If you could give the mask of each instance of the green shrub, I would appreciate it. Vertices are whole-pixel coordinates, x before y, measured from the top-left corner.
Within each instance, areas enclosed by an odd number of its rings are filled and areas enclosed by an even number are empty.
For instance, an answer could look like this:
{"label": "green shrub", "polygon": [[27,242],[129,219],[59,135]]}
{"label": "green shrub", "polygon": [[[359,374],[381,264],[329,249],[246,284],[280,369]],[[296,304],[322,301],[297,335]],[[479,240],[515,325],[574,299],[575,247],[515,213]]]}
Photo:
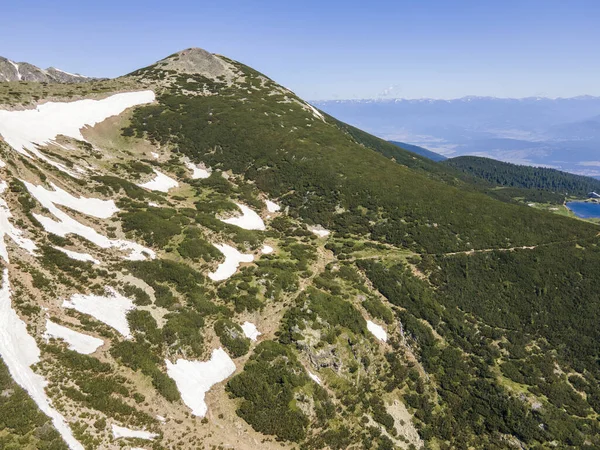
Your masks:
{"label": "green shrub", "polygon": [[130,341],[122,341],[112,346],[110,354],[124,365],[134,370],[141,370],[142,373],[150,377],[155,388],[164,398],[172,402],[180,399],[180,394],[174,381],[159,369],[158,365],[162,364],[162,360],[156,356],[148,345]]}
{"label": "green shrub", "polygon": [[52,424],[51,420],[39,410],[37,406],[25,391],[13,381],[7,368],[0,358],[0,408],[0,448],[10,449],[29,448],[34,448],[38,450],[67,450],[68,448]]}
{"label": "green shrub", "polygon": [[254,354],[245,366],[243,372],[231,379],[227,385],[227,390],[235,397],[243,399],[237,411],[238,415],[248,422],[254,429],[262,433],[273,435],[280,439],[298,442],[305,438],[309,420],[301,411],[291,406],[295,389],[308,382],[308,378],[293,353],[283,345],[270,341],[264,341],[257,346]]}
{"label": "green shrub", "polygon": [[194,260],[202,259],[207,262],[222,259],[222,255],[219,250],[203,238],[202,232],[196,228],[188,228],[185,232],[184,238],[179,245],[177,250],[182,257]]}
{"label": "green shrub", "polygon": [[394,317],[392,311],[377,298],[369,298],[364,300],[362,304],[365,309],[372,317],[381,319],[387,324],[393,323]]}
{"label": "green shrub", "polygon": [[171,238],[181,233],[185,225],[189,223],[189,219],[182,215],[178,214],[175,210],[167,208],[155,208],[150,211],[141,211],[125,212],[120,214],[122,225],[124,231],[133,231],[143,239],[148,245],[162,247],[169,243]]}
{"label": "green shrub", "polygon": [[248,351],[250,347],[250,340],[246,338],[242,329],[239,325],[227,319],[220,319],[215,322],[214,329],[222,344],[228,351],[232,357],[236,358],[245,355]]}
{"label": "green shrub", "polygon": [[313,289],[308,289],[310,309],[316,313],[321,318],[332,326],[342,326],[357,334],[365,334],[366,330],[366,322],[358,310],[350,303],[338,297]]}
{"label": "green shrub", "polygon": [[202,330],[204,326],[204,319],[202,314],[195,311],[187,311],[183,312],[171,313],[166,316],[167,321],[162,330],[163,338],[165,344],[171,347],[176,346],[175,350],[179,348],[185,348],[190,357],[198,357],[202,354],[203,348],[203,341]]}

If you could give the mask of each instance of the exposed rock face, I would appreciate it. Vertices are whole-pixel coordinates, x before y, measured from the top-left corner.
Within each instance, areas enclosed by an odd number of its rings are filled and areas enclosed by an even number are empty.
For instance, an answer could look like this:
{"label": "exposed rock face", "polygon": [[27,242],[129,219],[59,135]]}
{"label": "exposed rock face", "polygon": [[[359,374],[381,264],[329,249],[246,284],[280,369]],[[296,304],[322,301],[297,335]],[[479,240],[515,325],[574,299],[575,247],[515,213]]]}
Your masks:
{"label": "exposed rock face", "polygon": [[16,63],[6,58],[0,57],[0,82],[11,81],[49,82],[54,83],[75,83],[89,81],[91,78],[75,74],[68,73],[52,67],[45,70],[28,63]]}
{"label": "exposed rock face", "polygon": [[45,71],[54,81],[62,83],[75,83],[89,81],[91,78],[77,74],[72,74],[53,67],[50,67]]}
{"label": "exposed rock face", "polygon": [[224,77],[229,80],[235,74],[230,64],[218,56],[200,48],[190,48],[176,53],[158,62],[158,66],[162,69],[167,70],[174,70],[178,72],[194,74],[195,73],[211,78]]}

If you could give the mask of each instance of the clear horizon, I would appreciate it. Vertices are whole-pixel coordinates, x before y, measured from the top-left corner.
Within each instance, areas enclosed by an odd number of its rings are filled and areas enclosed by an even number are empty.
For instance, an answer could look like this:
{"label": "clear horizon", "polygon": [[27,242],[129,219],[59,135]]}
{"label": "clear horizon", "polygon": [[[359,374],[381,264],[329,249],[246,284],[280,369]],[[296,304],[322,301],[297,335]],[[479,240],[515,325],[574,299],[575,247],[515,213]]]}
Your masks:
{"label": "clear horizon", "polygon": [[3,26],[0,30],[1,55],[12,60],[29,62],[44,68],[54,66],[66,71],[99,77],[116,77],[152,63],[184,48],[201,47],[248,64],[304,97],[314,101],[344,99],[454,99],[469,96],[486,96],[502,98],[600,96],[600,62],[596,56],[595,44],[600,40],[600,2],[577,0],[568,3],[556,0],[508,1],[497,3],[466,0],[455,2],[432,0],[417,3],[410,1],[378,1],[367,4],[356,1],[305,2],[301,4],[285,4],[271,0],[258,3],[228,0],[213,4],[185,1],[167,3],[135,0],[127,2],[108,0],[99,4],[84,4],[70,0],[49,3],[36,0],[24,6],[15,2],[3,6]]}
{"label": "clear horizon", "polygon": [[463,100],[471,98],[486,99],[511,100],[543,99],[546,100],[564,100],[580,98],[600,98],[600,95],[581,94],[569,97],[530,96],[522,97],[507,97],[483,95],[484,96],[474,95],[465,95],[460,97],[448,98],[439,98],[427,97],[409,98],[405,97],[375,98],[329,98],[313,100],[317,102],[332,102],[337,101],[341,102],[346,101],[385,101],[389,102],[400,101],[425,101],[429,100],[434,101],[452,101]]}

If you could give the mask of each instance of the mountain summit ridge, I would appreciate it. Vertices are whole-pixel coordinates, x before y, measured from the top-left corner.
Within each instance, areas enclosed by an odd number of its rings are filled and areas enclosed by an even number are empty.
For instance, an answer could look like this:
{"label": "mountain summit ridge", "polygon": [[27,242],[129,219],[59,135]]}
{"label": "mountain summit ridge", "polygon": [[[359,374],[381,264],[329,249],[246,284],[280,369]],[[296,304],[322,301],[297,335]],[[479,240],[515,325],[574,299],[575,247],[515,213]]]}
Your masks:
{"label": "mountain summit ridge", "polygon": [[199,74],[211,79],[224,78],[230,80],[234,74],[234,67],[223,58],[204,49],[197,47],[192,47],[177,52],[157,62],[156,66],[162,70],[173,70],[179,73],[194,74]]}
{"label": "mountain summit ridge", "polygon": [[77,83],[89,81],[92,79],[82,75],[70,73],[54,67],[50,67],[46,69],[42,69],[32,64],[25,62],[15,62],[7,58],[0,56],[0,81],[9,82],[19,81],[42,82],[65,83]]}

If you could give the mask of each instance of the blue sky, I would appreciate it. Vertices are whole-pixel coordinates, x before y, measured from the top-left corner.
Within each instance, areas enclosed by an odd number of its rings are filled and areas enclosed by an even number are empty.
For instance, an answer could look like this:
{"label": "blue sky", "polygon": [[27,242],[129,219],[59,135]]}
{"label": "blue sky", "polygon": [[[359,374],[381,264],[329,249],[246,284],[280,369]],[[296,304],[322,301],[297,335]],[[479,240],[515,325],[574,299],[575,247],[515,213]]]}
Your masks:
{"label": "blue sky", "polygon": [[257,69],[308,99],[420,97],[453,98],[469,95],[489,95],[502,97],[600,95],[600,59],[597,52],[600,39],[600,0],[519,0],[356,1],[352,0],[256,1],[213,0],[179,1],[41,1],[25,2],[3,2],[0,32],[0,55],[45,67],[53,65],[68,71],[94,76],[117,76],[149,64],[180,49],[196,46],[237,59]]}

